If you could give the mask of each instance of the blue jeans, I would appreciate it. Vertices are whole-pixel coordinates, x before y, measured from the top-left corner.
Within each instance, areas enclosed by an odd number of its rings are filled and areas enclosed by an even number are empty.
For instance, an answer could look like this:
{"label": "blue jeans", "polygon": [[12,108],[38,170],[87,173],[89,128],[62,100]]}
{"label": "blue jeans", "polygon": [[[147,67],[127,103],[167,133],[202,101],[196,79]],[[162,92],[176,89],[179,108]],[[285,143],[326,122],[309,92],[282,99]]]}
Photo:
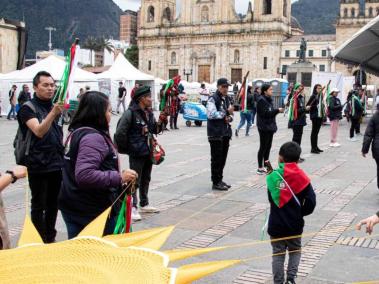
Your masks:
{"label": "blue jeans", "polygon": [[[249,133],[250,127],[252,126],[253,122],[253,115],[252,111],[242,112],[241,110],[240,115],[241,120],[237,128],[238,131],[244,126],[247,121],[246,134],[247,136]],[[255,112],[254,115],[255,117]]]}
{"label": "blue jeans", "polygon": [[[68,238],[69,239],[75,238],[88,224],[92,222],[95,218],[90,216],[80,216],[61,211],[62,215],[63,218],[67,228]],[[107,220],[103,235],[105,235],[104,236],[113,234],[117,219],[117,216],[111,216]]]}
{"label": "blue jeans", "polygon": [[11,114],[13,113],[13,118],[16,119],[16,107],[12,105],[11,104],[11,108],[8,114],[7,119],[10,119]]}

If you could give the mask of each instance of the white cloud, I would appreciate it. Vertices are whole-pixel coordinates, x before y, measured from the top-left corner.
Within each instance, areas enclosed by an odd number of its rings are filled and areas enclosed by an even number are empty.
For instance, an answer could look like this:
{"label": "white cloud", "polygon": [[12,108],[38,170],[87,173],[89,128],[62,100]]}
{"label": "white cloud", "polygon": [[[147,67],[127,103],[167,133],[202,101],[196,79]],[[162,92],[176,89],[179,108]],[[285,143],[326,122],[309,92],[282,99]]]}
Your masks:
{"label": "white cloud", "polygon": [[[140,6],[141,0],[112,0],[118,5],[119,5],[122,10],[128,10],[128,9],[137,11]],[[236,6],[236,10],[238,13],[242,13],[244,14],[247,10],[248,4],[250,0],[235,0]],[[180,5],[180,0],[177,0],[177,4],[179,8]],[[296,0],[292,0],[292,2],[298,1]]]}

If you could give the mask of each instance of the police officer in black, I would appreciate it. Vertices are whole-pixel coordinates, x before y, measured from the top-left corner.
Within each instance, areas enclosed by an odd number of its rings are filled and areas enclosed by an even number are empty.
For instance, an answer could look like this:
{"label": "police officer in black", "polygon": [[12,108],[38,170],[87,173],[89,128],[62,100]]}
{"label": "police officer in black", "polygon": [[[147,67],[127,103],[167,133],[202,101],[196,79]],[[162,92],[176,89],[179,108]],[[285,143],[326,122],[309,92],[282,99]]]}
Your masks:
{"label": "police officer in black", "polygon": [[228,88],[231,86],[227,79],[222,78],[217,81],[217,90],[215,94],[209,97],[207,105],[207,113],[208,119],[207,128],[208,140],[210,144],[211,152],[211,176],[213,184],[212,190],[216,190],[227,191],[231,186],[227,184],[223,181],[223,171],[226,161],[228,153],[230,140],[232,136],[232,131],[230,123],[233,121],[233,114],[234,108],[228,96]]}

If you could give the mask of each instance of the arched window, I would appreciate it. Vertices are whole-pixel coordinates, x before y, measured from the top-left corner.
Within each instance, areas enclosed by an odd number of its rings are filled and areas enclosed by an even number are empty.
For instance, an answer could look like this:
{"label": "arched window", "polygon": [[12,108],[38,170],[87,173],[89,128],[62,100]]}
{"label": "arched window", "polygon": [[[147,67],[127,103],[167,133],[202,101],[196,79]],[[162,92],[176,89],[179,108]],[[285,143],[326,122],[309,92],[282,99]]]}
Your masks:
{"label": "arched window", "polygon": [[163,18],[164,18],[168,20],[170,23],[172,20],[171,16],[172,17],[170,8],[168,6],[167,9],[166,7],[164,11]]}
{"label": "arched window", "polygon": [[204,5],[202,8],[201,13],[201,22],[208,22],[209,20],[209,10],[208,6]]}
{"label": "arched window", "polygon": [[176,65],[176,60],[177,62],[176,57],[176,52],[172,52],[171,55],[171,65]]}
{"label": "arched window", "polygon": [[369,10],[369,17],[373,17],[373,7],[370,7]]}
{"label": "arched window", "polygon": [[264,15],[271,14],[272,12],[272,0],[263,0],[263,13]]}
{"label": "arched window", "polygon": [[283,16],[286,17],[287,17],[288,13],[287,15],[288,4],[288,0],[284,0],[283,9]]}
{"label": "arched window", "polygon": [[155,20],[155,10],[153,6],[150,6],[148,9],[147,23],[148,22],[154,22]]}
{"label": "arched window", "polygon": [[348,9],[346,8],[344,8],[344,11],[343,15],[345,18],[348,17]]}
{"label": "arched window", "polygon": [[240,52],[237,48],[234,52],[234,63],[239,63],[240,61]]}
{"label": "arched window", "polygon": [[355,8],[352,8],[351,11],[351,17],[355,17]]}

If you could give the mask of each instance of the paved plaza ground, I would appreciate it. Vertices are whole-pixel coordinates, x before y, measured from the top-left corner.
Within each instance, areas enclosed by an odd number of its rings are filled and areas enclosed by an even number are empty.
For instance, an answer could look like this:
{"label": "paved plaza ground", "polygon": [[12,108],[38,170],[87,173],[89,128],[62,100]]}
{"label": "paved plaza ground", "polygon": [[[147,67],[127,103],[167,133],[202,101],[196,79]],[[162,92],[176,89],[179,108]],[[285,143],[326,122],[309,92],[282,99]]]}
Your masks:
{"label": "paved plaza ground", "polygon": [[[184,120],[179,121],[180,130],[167,132],[158,137],[167,152],[167,160],[161,165],[154,168],[150,193],[151,203],[162,209],[160,214],[144,215],[142,221],[134,225],[134,230],[161,226],[176,225],[174,232],[163,249],[184,248],[198,248],[246,243],[263,238],[261,230],[266,218],[268,203],[264,177],[256,175],[259,138],[255,126],[250,137],[233,138],[225,171],[225,180],[234,186],[227,192],[215,192],[211,191],[210,172],[210,151],[206,135],[206,127],[185,127]],[[362,137],[359,142],[348,142],[348,126],[345,119],[341,124],[339,136],[340,148],[329,148],[329,126],[323,127],[320,134],[320,147],[326,151],[320,155],[310,154],[310,124],[305,129],[303,139],[303,156],[306,160],[301,166],[311,177],[317,196],[317,206],[315,212],[306,219],[303,254],[299,272],[298,283],[344,283],[379,279],[379,235],[369,238],[362,232],[355,231],[352,226],[360,219],[374,214],[379,208],[379,191],[376,185],[376,166],[370,154],[365,160],[360,154]],[[203,279],[197,283],[271,283],[271,245],[267,242],[262,242],[254,246],[231,249],[194,258],[188,261],[175,264],[223,259],[250,259],[249,261]],[[4,190],[3,194],[12,242],[15,243],[21,230],[25,211],[25,182],[20,182]],[[1,118],[0,123],[0,173],[10,168],[14,163],[12,143],[18,123]],[[270,159],[276,166],[279,147],[285,142],[291,140],[292,132],[286,128],[287,122],[283,115],[278,115],[279,132],[275,135]],[[66,228],[60,215],[57,224],[59,241],[66,239]],[[114,116],[112,122],[112,134],[119,117]],[[122,156],[122,166],[128,168],[127,157]],[[375,228],[374,234],[379,234],[379,228]],[[364,123],[362,133],[367,127]],[[264,235],[265,241],[269,237]]]}

